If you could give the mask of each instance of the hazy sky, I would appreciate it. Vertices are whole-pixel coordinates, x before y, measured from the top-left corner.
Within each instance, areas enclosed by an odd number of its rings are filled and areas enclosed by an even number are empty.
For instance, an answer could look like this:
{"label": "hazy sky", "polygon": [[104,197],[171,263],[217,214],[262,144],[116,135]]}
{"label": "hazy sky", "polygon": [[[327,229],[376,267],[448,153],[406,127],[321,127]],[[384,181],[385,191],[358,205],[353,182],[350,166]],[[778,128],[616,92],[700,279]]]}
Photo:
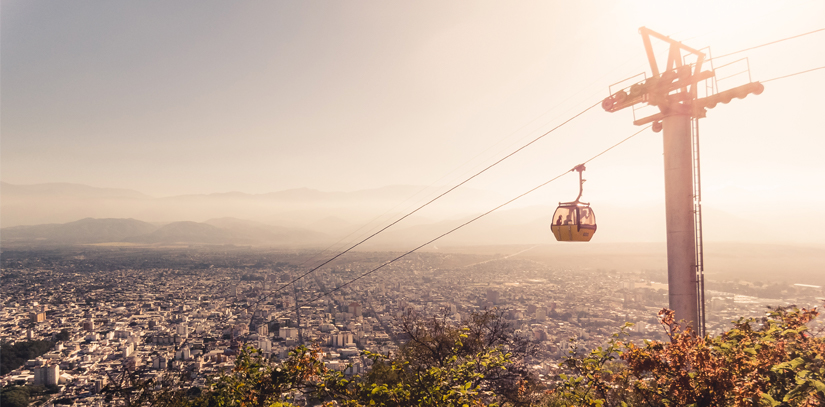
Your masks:
{"label": "hazy sky", "polygon": [[[638,28],[644,25],[699,49],[708,45],[716,55],[825,27],[825,4],[822,0],[765,2],[585,1],[500,2],[484,1],[275,1],[271,2],[181,1],[95,1],[43,2],[1,1],[2,181],[19,184],[62,182],[135,189],[154,196],[235,191],[260,193],[300,187],[346,191],[396,184],[449,185],[608,95],[608,85],[648,69]],[[770,199],[825,200],[825,136],[820,119],[825,111],[825,70],[768,83],[763,94],[716,107],[701,124],[703,171],[706,195],[722,201],[752,194]],[[608,114],[599,107],[468,186],[512,195],[543,182],[636,131],[630,111]],[[647,132],[588,165],[586,198],[616,203],[663,200],[661,135]],[[825,65],[825,31],[717,61],[721,63],[748,56],[753,80],[762,80]],[[573,200],[576,186],[572,176],[531,198],[535,201]]]}

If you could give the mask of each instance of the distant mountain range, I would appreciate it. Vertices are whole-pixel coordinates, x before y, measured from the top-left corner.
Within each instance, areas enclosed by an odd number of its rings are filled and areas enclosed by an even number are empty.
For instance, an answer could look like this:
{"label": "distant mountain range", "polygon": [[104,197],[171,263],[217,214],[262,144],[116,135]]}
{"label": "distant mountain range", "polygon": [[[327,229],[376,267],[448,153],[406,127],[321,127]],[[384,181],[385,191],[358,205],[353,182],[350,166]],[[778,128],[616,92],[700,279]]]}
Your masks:
{"label": "distant mountain range", "polygon": [[97,219],[87,218],[78,221],[62,224],[46,224],[30,226],[20,226],[3,228],[0,237],[3,243],[31,243],[78,244],[110,242],[117,242],[135,236],[145,235],[156,231],[158,227],[149,223],[133,219]]}
{"label": "distant mountain range", "polygon": [[[337,228],[346,227],[372,219],[377,215],[405,210],[409,204],[442,192],[443,188],[414,186],[395,186],[351,192],[326,192],[309,189],[295,189],[263,194],[251,194],[236,192],[194,195],[184,195],[156,198],[132,190],[90,187],[85,185],[59,183],[28,185],[16,185],[0,181],[0,227],[70,222],[86,218],[132,218],[161,223],[168,223],[182,220],[200,222],[206,219],[229,217],[258,220],[262,222],[282,226],[314,229],[316,223],[324,229],[315,231],[327,232],[328,220],[334,220]],[[482,210],[488,202],[498,202],[502,198],[496,194],[468,188],[455,191],[441,200],[427,215],[439,218],[460,216]]]}
{"label": "distant mountain range", "polygon": [[[99,188],[73,184],[16,185],[0,182],[0,245],[124,243],[147,245],[180,244],[225,244],[306,247],[359,241],[439,193],[444,189],[409,186],[396,186],[352,192],[326,192],[308,189],[297,189],[263,194],[227,193],[156,198],[132,190]],[[446,232],[499,204],[507,198],[483,191],[459,189],[368,241],[363,248],[396,250],[414,247]],[[706,241],[825,244],[825,219],[806,215],[817,211],[799,206],[786,213],[787,225],[795,225],[791,233],[780,234],[772,217],[728,213],[704,206],[704,236]],[[434,246],[538,244],[555,242],[549,230],[554,204],[499,210],[439,240]],[[593,203],[599,227],[593,242],[664,242],[665,236],[664,206],[660,204],[622,207]]]}
{"label": "distant mountain range", "polygon": [[230,244],[296,246],[321,243],[330,238],[320,233],[306,230],[285,228],[231,218],[214,219],[204,222],[179,221],[160,226],[134,219],[118,219],[114,218],[102,219],[87,218],[78,221],[61,224],[49,224],[3,228],[0,237],[3,245],[62,245],[112,243],[156,244]]}

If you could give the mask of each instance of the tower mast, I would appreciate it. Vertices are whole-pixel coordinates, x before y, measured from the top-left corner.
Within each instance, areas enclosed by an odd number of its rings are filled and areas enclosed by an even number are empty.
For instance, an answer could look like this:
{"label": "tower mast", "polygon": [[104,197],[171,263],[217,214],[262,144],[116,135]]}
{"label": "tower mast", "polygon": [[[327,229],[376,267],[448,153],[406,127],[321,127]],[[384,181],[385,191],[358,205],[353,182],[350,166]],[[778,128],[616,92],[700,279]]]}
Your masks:
{"label": "tower mast", "polygon": [[[704,53],[642,26],[640,30],[651,70],[652,76],[625,89],[617,91],[603,101],[602,106],[607,112],[613,112],[642,103],[659,108],[657,113],[634,121],[635,126],[653,123],[654,132],[663,131],[663,137],[669,297],[669,306],[675,313],[676,319],[700,334],[704,334],[704,298],[703,267],[697,254],[702,252],[701,229],[701,216],[696,213],[701,208],[698,194],[699,176],[698,167],[698,134],[694,135],[692,121],[705,117],[706,109],[715,107],[719,103],[728,103],[733,97],[742,98],[751,93],[760,94],[764,88],[759,82],[753,82],[722,92],[698,98],[698,83],[715,77],[714,70],[702,70],[706,57]],[[660,71],[652,46],[651,38],[669,43],[669,52],[664,69]],[[684,64],[684,56],[696,57],[693,64]]]}

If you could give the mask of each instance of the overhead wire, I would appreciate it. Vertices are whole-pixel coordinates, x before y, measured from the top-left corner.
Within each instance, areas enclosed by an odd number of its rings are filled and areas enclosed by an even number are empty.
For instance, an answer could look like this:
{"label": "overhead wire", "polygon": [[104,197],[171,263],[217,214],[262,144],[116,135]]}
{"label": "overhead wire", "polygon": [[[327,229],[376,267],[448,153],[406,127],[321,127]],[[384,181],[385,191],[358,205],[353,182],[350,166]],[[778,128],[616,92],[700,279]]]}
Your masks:
{"label": "overhead wire", "polygon": [[763,83],[791,77],[798,75],[815,71],[823,69],[825,69],[825,66],[822,66],[814,68],[798,72],[769,79],[761,81],[759,82]]}
{"label": "overhead wire", "polygon": [[819,32],[825,31],[825,28],[821,28],[815,30],[793,36],[777,40],[762,44],[739,50],[725,54],[713,57],[710,60],[722,58],[733,55],[743,52],[748,51],[770,45],[805,36]]}
{"label": "overhead wire", "polygon": [[[440,181],[448,177],[453,173],[480,157],[515,134],[538,120],[537,117],[519,128],[503,139],[495,143],[443,176],[429,185],[428,188],[433,186]],[[497,150],[492,156],[497,156],[504,151],[512,148],[530,136],[528,134],[517,139]],[[476,165],[473,168],[463,172],[458,176],[452,177],[450,181],[451,183],[474,172],[484,164]],[[542,113],[539,117],[543,116],[549,112],[555,109],[560,105],[565,103],[573,98],[570,96],[558,105]],[[589,94],[585,100],[593,100],[599,93],[603,93],[603,90]],[[586,87],[588,88],[609,74],[606,74]]]}
{"label": "overhead wire", "polygon": [[386,210],[386,211],[370,220],[364,224],[325,248],[300,264],[297,267],[302,267],[316,258],[330,250],[330,249],[339,245],[350,237],[389,213],[402,204],[420,193],[430,187],[424,187],[407,198],[403,201]]}
{"label": "overhead wire", "polygon": [[[453,173],[466,166],[512,136],[526,128],[537,121],[543,116],[552,111],[565,104],[576,95],[569,97],[542,113],[537,117],[531,120],[517,129],[513,131],[507,136],[488,147],[463,163],[423,188],[392,208],[346,236],[334,244],[324,249],[321,253],[326,252],[330,248],[345,240],[348,237],[354,234],[376,220],[382,217],[391,211],[422,192],[432,187],[440,181],[446,179]],[[493,155],[497,155],[517,144],[523,141],[528,136],[524,136],[497,150]],[[584,88],[588,89],[610,73],[607,73]],[[599,91],[589,95],[585,100],[592,100],[597,94],[603,91]],[[462,178],[476,169],[470,169],[472,170],[463,172]],[[629,59],[620,65],[625,65],[631,60]],[[456,176],[451,178],[454,180],[460,177]],[[299,267],[308,262],[305,260]],[[363,236],[370,232],[369,231],[360,235]],[[312,257],[313,259],[320,254],[317,254]],[[474,168],[480,168],[477,164]],[[541,137],[547,136],[544,133]],[[368,230],[375,230],[374,227]],[[413,207],[411,204],[408,208]]]}
{"label": "overhead wire", "polygon": [[[456,231],[513,202],[553,182],[572,171],[566,171],[513,198],[461,224],[431,240],[416,247],[362,274],[331,290],[325,292],[308,301],[306,301],[302,304],[312,303],[341,289],[357,281],[374,273],[387,266]],[[648,125],[583,162],[588,163],[650,128],[652,125]]]}
{"label": "overhead wire", "polygon": [[[733,32],[741,32],[746,27],[751,26],[764,27],[771,23],[774,26],[782,24],[787,24],[787,19],[783,19],[783,13],[790,13],[798,11],[794,9],[807,5],[802,1],[792,2],[788,2],[782,3],[776,2],[777,8],[764,8],[756,15],[752,15],[746,18],[742,18],[731,21],[730,19],[725,22],[724,27],[718,27],[709,29],[705,29],[702,33],[697,32],[691,36],[680,40],[682,43],[709,35],[714,33],[729,36]],[[693,32],[689,27],[670,35],[672,38],[680,34]],[[820,0],[807,0],[809,5]],[[770,19],[770,23],[765,21]]]}
{"label": "overhead wire", "polygon": [[475,178],[514,155],[548,135],[587,112],[593,108],[601,104],[601,100],[576,114],[515,150],[496,161],[440,194],[377,231],[317,266],[314,267],[275,290],[276,293],[291,285],[329,263],[352,250],[377,235],[419,211],[444,196]]}
{"label": "overhead wire", "polygon": [[[335,246],[337,246],[348,238],[386,215],[392,211],[426,190],[434,187],[435,185],[460,169],[466,166],[512,136],[526,128],[537,121],[543,116],[552,111],[565,104],[576,95],[569,97],[542,113],[538,116],[510,133],[509,135],[493,144],[458,166],[426,186],[422,188],[380,215],[374,218],[314,255],[309,259],[303,262],[298,266],[299,268],[303,266]],[[502,148],[497,150],[493,155],[497,155],[516,144],[523,141],[527,136],[524,136]],[[358,237],[365,236],[378,227],[378,226],[369,229]],[[585,88],[591,88],[596,82],[609,74],[608,72]],[[469,173],[478,170],[473,169],[466,171],[460,176],[462,177]],[[593,93],[585,100],[591,100],[597,93]],[[414,206],[410,204],[402,213]],[[450,183],[460,177],[456,176],[451,179]],[[630,59],[623,64],[627,63]]]}
{"label": "overhead wire", "polygon": [[597,158],[634,137],[652,126],[652,125],[645,127],[638,131],[625,138],[613,145],[595,155],[582,163],[583,164],[589,163],[591,161]]}

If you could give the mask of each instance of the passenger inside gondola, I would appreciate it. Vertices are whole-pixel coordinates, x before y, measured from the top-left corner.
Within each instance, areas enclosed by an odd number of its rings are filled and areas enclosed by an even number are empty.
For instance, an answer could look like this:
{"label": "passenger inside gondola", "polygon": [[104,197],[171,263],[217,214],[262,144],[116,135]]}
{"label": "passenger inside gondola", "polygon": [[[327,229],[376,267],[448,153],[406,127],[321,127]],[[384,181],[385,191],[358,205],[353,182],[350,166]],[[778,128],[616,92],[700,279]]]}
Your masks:
{"label": "passenger inside gondola", "polygon": [[580,208],[581,216],[580,220],[581,224],[590,224],[591,222],[590,215],[590,211],[586,208]]}

